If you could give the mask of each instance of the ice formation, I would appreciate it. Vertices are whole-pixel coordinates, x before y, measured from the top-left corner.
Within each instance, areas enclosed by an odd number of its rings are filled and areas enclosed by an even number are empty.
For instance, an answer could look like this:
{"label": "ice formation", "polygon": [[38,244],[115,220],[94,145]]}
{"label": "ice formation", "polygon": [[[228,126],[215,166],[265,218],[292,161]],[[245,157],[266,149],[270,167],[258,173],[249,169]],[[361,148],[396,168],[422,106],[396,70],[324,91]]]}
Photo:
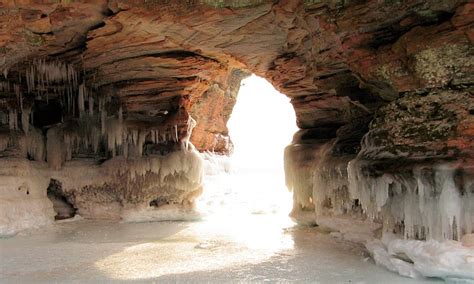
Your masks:
{"label": "ice formation", "polygon": [[162,144],[172,143],[181,145],[181,149],[188,149],[190,136],[195,125],[194,119],[188,115],[188,124],[184,127],[177,124],[169,125],[164,125],[158,122],[156,126],[137,128],[131,123],[125,121],[120,111],[118,115],[110,117],[104,116],[100,127],[95,119],[90,117],[78,126],[75,130],[72,125],[67,124],[49,129],[47,136],[48,161],[52,167],[56,169],[67,160],[71,160],[74,155],[81,152],[91,150],[96,154],[99,148],[100,142],[104,140],[105,152],[111,154],[111,156],[139,157],[143,155],[143,151],[145,143]]}
{"label": "ice formation", "polygon": [[[159,219],[157,210],[166,205],[192,209],[196,197],[201,192],[203,161],[189,140],[196,122],[182,105],[142,120],[139,114],[130,114],[123,103],[113,95],[113,91],[100,92],[92,87],[81,72],[76,71],[73,65],[55,60],[38,59],[24,63],[27,71],[19,75],[19,80],[25,80],[23,85],[4,81],[0,82],[0,91],[15,94],[14,100],[8,101],[7,111],[0,111],[0,155],[2,159],[1,171],[4,167],[3,158],[35,163],[35,170],[46,179],[34,189],[46,195],[48,179],[57,179],[61,184],[62,200],[53,200],[60,209],[63,196],[69,204],[73,204],[83,217],[116,219],[121,218],[137,219],[141,212]],[[16,232],[18,228],[12,228],[13,215],[27,215],[26,207],[18,211],[5,190],[15,187],[7,184],[0,196],[6,200],[2,209],[2,232]],[[52,207],[48,199],[31,200],[29,206],[35,208]],[[34,209],[39,219],[50,220],[52,216],[44,210]],[[35,124],[34,116],[44,120],[47,115],[46,124]],[[53,108],[59,108],[54,116],[49,113]],[[34,224],[24,225],[20,222],[20,227],[25,228]],[[21,180],[26,179],[18,173]],[[5,185],[2,178],[0,186]]]}
{"label": "ice formation", "polygon": [[[27,93],[37,92],[38,95],[45,95],[52,90],[59,93],[67,98],[68,109],[73,109],[73,105],[72,94],[77,90],[79,75],[72,65],[59,61],[47,61],[44,59],[37,59],[30,62],[26,72]],[[58,84],[67,88],[58,88]]]}
{"label": "ice formation", "polygon": [[224,173],[231,173],[232,171],[231,157],[223,155],[218,155],[207,151],[207,152],[202,153],[202,156],[204,160],[204,171],[205,175],[216,175]]}
{"label": "ice formation", "polygon": [[153,208],[149,204],[158,198],[182,208],[192,209],[194,200],[201,191],[203,171],[203,161],[199,153],[193,149],[172,152],[166,155],[156,155],[138,158],[131,158],[117,157],[109,160],[101,165],[97,165],[85,162],[67,162],[61,171],[52,173],[53,178],[61,181],[65,195],[70,196],[80,215],[88,218],[127,219],[132,215],[131,219],[137,220],[138,212],[147,212],[144,217],[148,220],[152,217],[160,214],[152,211],[161,207]]}
{"label": "ice formation", "polygon": [[[334,141],[329,141],[319,146],[300,144],[293,144],[287,148],[285,156],[287,187],[294,192],[294,211],[303,211],[308,208],[315,212],[315,221],[322,216],[335,216],[349,214],[356,216],[361,213],[376,222],[383,222],[384,232],[397,232],[409,239],[459,240],[462,236],[473,232],[474,216],[474,186],[464,171],[456,164],[445,163],[430,165],[420,165],[413,168],[409,168],[399,173],[387,173],[376,176],[367,174],[365,169],[371,162],[355,159],[349,162],[349,158],[331,157],[330,152]],[[298,221],[307,223],[308,219]]]}
{"label": "ice formation", "polygon": [[[474,189],[473,185],[457,165],[447,163],[436,165],[420,165],[404,173],[396,174],[386,174],[376,177],[371,177],[363,174],[364,162],[354,160],[349,163],[348,167],[349,191],[351,198],[359,200],[365,213],[372,219],[379,217],[384,221],[384,231],[389,232],[400,230],[406,239],[460,240],[462,236],[473,232],[474,216],[474,199],[473,195]],[[466,180],[456,183],[455,178]]]}
{"label": "ice formation", "polygon": [[[337,140],[328,140],[310,144],[301,143],[297,140],[285,149],[285,162],[286,182],[289,189],[293,191],[294,204],[291,216],[298,222],[304,224],[317,224],[334,231],[332,235],[356,242],[365,243],[377,264],[408,277],[438,277],[450,281],[474,281],[474,248],[461,245],[460,239],[473,233],[474,225],[474,185],[469,174],[470,169],[468,164],[443,162],[435,163],[420,163],[414,166],[402,168],[397,171],[377,174],[370,167],[375,163],[354,156],[342,157],[332,155],[332,150]],[[382,235],[383,241],[377,240]]]}
{"label": "ice formation", "polygon": [[198,211],[191,207],[186,207],[166,204],[158,208],[146,207],[130,209],[126,209],[122,211],[121,217],[124,222],[136,222],[177,221],[195,221],[200,219],[201,215]]}
{"label": "ice formation", "polygon": [[314,206],[312,193],[313,189],[312,184],[312,172],[313,168],[312,164],[317,152],[314,145],[306,144],[295,144],[288,146],[285,150],[285,179],[287,188],[293,192],[293,209],[290,215],[291,215],[293,219],[300,223],[307,224],[314,224],[315,222]]}
{"label": "ice formation", "polygon": [[3,158],[0,170],[0,177],[1,181],[0,186],[0,237],[5,236],[12,235],[23,229],[36,227],[53,223],[55,213],[51,204],[46,195],[46,189],[50,180],[41,172],[41,165],[21,159],[13,159]]}
{"label": "ice formation", "polygon": [[[203,159],[197,151],[191,147],[187,150],[176,151],[168,154],[126,159],[122,157],[113,158],[100,165],[88,160],[65,162],[61,168],[52,169],[43,162],[32,162],[22,159],[2,159],[0,193],[0,198],[2,205],[0,211],[0,235],[8,235],[13,234],[22,229],[49,224],[53,221],[55,215],[52,204],[46,196],[46,191],[51,178],[60,181],[62,188],[62,193],[78,210],[79,215],[88,218],[111,219],[121,219],[131,221],[138,221],[163,220],[168,217],[175,219],[188,217],[195,220],[194,201],[202,191],[203,165]],[[153,206],[149,205],[156,199],[160,199],[165,202],[163,206]]]}
{"label": "ice formation", "polygon": [[474,248],[470,248],[463,246],[460,242],[450,241],[444,241],[440,242],[435,240],[422,241],[412,240],[405,240],[397,238],[390,234],[386,234],[382,240],[373,240],[368,242],[366,246],[373,257],[377,264],[385,267],[390,270],[411,278],[428,277],[435,277],[444,279],[447,283],[472,283],[474,280]]}
{"label": "ice formation", "polygon": [[331,157],[330,153],[336,141],[334,140],[328,140],[324,143],[318,144],[292,144],[287,147],[285,151],[285,178],[288,189],[293,192],[294,205],[291,215],[296,222],[303,224],[314,224],[319,222],[323,217],[341,215],[352,213],[356,203],[355,201],[350,199],[348,195],[347,164],[349,158],[343,157]]}

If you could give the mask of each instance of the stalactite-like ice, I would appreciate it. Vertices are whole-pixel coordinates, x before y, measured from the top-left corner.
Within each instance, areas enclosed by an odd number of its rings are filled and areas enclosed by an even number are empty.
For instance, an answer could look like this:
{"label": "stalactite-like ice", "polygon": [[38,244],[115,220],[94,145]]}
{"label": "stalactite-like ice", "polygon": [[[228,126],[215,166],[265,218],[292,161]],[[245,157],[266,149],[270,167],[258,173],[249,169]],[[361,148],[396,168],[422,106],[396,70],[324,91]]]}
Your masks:
{"label": "stalactite-like ice", "polygon": [[18,128],[18,121],[17,110],[15,109],[10,109],[9,114],[9,126],[10,130],[17,130]]}
{"label": "stalactite-like ice", "polygon": [[[29,62],[25,73],[27,89],[27,93],[36,93],[37,96],[45,98],[48,102],[49,93],[53,92],[63,97],[63,101],[67,101],[66,108],[68,112],[74,112],[74,107],[75,103],[72,97],[72,94],[81,93],[81,87],[78,91],[78,74],[72,65],[59,61],[46,61],[46,59],[37,59]],[[59,88],[59,84],[64,87]]]}
{"label": "stalactite-like ice", "polygon": [[65,195],[74,197],[74,204],[77,208],[80,215],[88,218],[127,219],[137,221],[141,211],[151,213],[144,215],[143,220],[149,220],[150,216],[154,216],[158,218],[159,214],[152,213],[159,209],[149,205],[153,200],[161,198],[165,200],[169,198],[176,206],[192,210],[195,197],[201,192],[203,169],[203,160],[199,153],[191,147],[190,149],[173,152],[163,156],[159,155],[132,158],[116,157],[111,159],[100,165],[85,161],[76,161],[66,162],[61,170],[51,172],[52,178],[61,182]]}
{"label": "stalactite-like ice", "polygon": [[[383,222],[384,232],[397,232],[409,239],[459,240],[462,236],[473,232],[474,222],[474,186],[461,166],[448,163],[421,165],[404,169],[397,173],[388,173],[377,175],[368,172],[371,162],[356,159],[349,162],[347,158],[332,157],[331,150],[334,140],[319,146],[300,144],[291,144],[285,152],[285,169],[288,188],[294,191],[294,213],[308,207],[315,213],[313,223],[323,216],[336,216],[346,214],[358,215],[362,213],[375,222]],[[307,217],[296,216],[296,220],[303,223],[308,223]],[[361,212],[356,209],[361,206]],[[454,180],[461,179],[461,183]]]}
{"label": "stalactite-like ice", "polygon": [[26,153],[29,157],[36,161],[44,161],[45,159],[45,143],[43,135],[40,130],[36,129],[37,128],[32,128],[24,138],[25,141]]}
{"label": "stalactite-like ice", "polygon": [[29,130],[29,123],[31,111],[31,110],[29,107],[28,109],[24,108],[22,111],[21,116],[22,128],[25,134],[27,134]]}
{"label": "stalactite-like ice", "polygon": [[[163,156],[157,155],[127,159],[123,157],[115,157],[99,165],[93,161],[83,160],[64,161],[57,157],[63,153],[48,151],[48,161],[53,163],[51,168],[43,162],[34,162],[19,158],[12,159],[4,158],[0,167],[0,200],[2,204],[0,211],[0,235],[12,234],[23,229],[50,223],[54,220],[54,213],[50,202],[46,197],[46,190],[51,178],[61,182],[64,195],[71,198],[80,215],[89,218],[123,219],[130,221],[138,221],[161,220],[172,212],[177,212],[181,214],[189,213],[190,218],[195,215],[194,209],[194,201],[201,192],[203,173],[203,160],[201,155],[192,146],[190,149],[173,152]],[[47,132],[51,142],[56,143],[60,140],[62,130],[53,128]],[[154,207],[149,205],[156,199],[170,200],[172,207]],[[31,129],[29,135],[35,133],[37,129]],[[62,167],[56,166],[60,163],[65,163]],[[40,150],[35,150],[39,156]]]}
{"label": "stalactite-like ice", "polygon": [[303,224],[315,224],[315,212],[312,193],[313,189],[312,185],[313,169],[313,162],[316,158],[317,151],[314,145],[308,144],[290,144],[285,150],[284,163],[286,187],[293,192],[293,209],[290,215],[296,222]]}
{"label": "stalactite-like ice", "polygon": [[80,117],[82,117],[84,115],[85,109],[85,98],[87,95],[87,90],[84,82],[83,84],[79,85],[78,94],[78,108]]}
{"label": "stalactite-like ice", "polygon": [[[437,277],[458,283],[469,283],[474,280],[473,269],[474,249],[463,245],[458,241],[462,237],[473,233],[474,215],[474,185],[468,163],[420,163],[414,166],[399,167],[396,172],[375,173],[374,161],[361,160],[357,158],[333,156],[331,151],[335,141],[319,141],[320,145],[310,144],[293,144],[287,147],[285,154],[286,177],[288,187],[294,191],[294,206],[292,215],[299,223],[308,224],[311,217],[319,225],[336,231],[331,235],[362,243],[368,242],[366,246],[378,264],[407,277]],[[307,197],[314,205],[313,216],[301,209]],[[381,226],[383,242],[374,238]],[[303,177],[312,174],[312,180]],[[410,239],[422,239],[427,241],[416,241]]]}
{"label": "stalactite-like ice", "polygon": [[365,212],[369,217],[374,218],[378,216],[384,220],[384,231],[389,232],[396,230],[399,226],[406,238],[413,239],[459,240],[463,234],[473,233],[474,212],[473,208],[474,200],[473,195],[474,189],[469,182],[455,183],[455,177],[466,179],[461,169],[457,169],[457,164],[421,165],[404,173],[396,174],[386,174],[376,177],[370,177],[363,173],[364,162],[355,161],[349,163],[348,169],[349,175],[349,191],[352,199],[359,199]]}

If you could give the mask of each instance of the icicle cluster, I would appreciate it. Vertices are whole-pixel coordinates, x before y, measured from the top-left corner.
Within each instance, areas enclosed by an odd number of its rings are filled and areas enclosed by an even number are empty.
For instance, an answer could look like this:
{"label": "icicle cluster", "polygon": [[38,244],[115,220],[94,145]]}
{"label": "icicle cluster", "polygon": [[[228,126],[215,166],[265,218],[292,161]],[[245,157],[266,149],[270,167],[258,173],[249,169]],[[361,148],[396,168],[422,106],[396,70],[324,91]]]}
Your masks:
{"label": "icicle cluster", "polygon": [[348,190],[347,169],[347,160],[341,159],[327,160],[325,156],[321,156],[322,159],[315,168],[313,175],[312,197],[315,204],[315,208],[316,216],[339,215],[355,212],[352,212],[354,204],[353,199],[349,198]]}
{"label": "icicle cluster", "polygon": [[27,135],[22,136],[20,141],[20,145],[24,157],[29,157],[34,160],[39,161],[45,161],[45,144],[44,137],[40,130],[35,128],[31,128]]}
{"label": "icicle cluster", "polygon": [[[149,123],[142,125],[129,126],[124,119],[122,108],[112,115],[108,113],[109,109],[110,97],[106,96],[100,96],[97,101],[98,111],[94,110],[94,96],[87,86],[85,81],[80,81],[79,75],[73,66],[59,61],[48,61],[44,59],[37,59],[28,63],[25,76],[26,80],[27,94],[32,94],[48,100],[48,95],[53,94],[59,98],[63,109],[67,115],[79,119],[69,119],[58,126],[49,129],[46,138],[46,152],[47,160],[53,169],[59,169],[65,161],[70,160],[77,154],[96,154],[100,151],[104,151],[112,156],[139,157],[143,155],[143,148],[146,143],[159,144],[181,144],[183,149],[188,149],[191,134],[196,122],[184,109],[180,109],[170,114],[161,121],[157,119],[155,127]],[[27,137],[31,129],[30,124],[32,123],[31,106],[23,107],[23,95],[20,85],[1,81],[0,89],[16,95],[18,108],[10,108],[8,114],[2,117],[2,122],[8,119],[8,127],[13,137],[21,129]],[[37,136],[34,132],[32,137]]]}
{"label": "icicle cluster", "polygon": [[17,101],[17,104],[20,110],[21,112],[23,108],[23,96],[21,91],[21,87],[20,85],[16,83],[12,83],[8,81],[0,81],[0,92],[10,94],[14,94]]}
{"label": "icicle cluster", "polygon": [[61,84],[63,86],[68,86],[65,91],[71,94],[77,90],[78,82],[78,74],[72,65],[57,61],[47,61],[44,59],[37,59],[32,61],[31,61],[26,71],[27,89],[29,93],[38,92],[38,94],[48,89],[49,86]]}
{"label": "icicle cluster", "polygon": [[313,190],[312,181],[313,161],[317,158],[316,153],[315,146],[310,144],[292,144],[287,146],[285,150],[284,162],[285,166],[285,181],[288,189],[293,192],[293,211],[304,210],[314,210],[314,206],[312,192]]}
{"label": "icicle cluster", "polygon": [[74,154],[82,152],[80,151],[98,153],[101,141],[104,141],[105,150],[112,155],[112,157],[118,156],[131,157],[142,157],[145,143],[150,143],[157,144],[162,143],[166,144],[168,143],[181,144],[181,149],[188,149],[189,141],[193,128],[196,124],[194,119],[189,116],[186,126],[176,124],[172,125],[163,123],[156,126],[139,128],[127,125],[123,118],[123,115],[121,107],[116,117],[108,117],[104,107],[104,103],[100,101],[100,127],[94,117],[90,116],[86,116],[82,117],[84,128],[73,128],[66,125],[56,127],[49,130],[47,135],[48,147],[48,160],[53,168],[59,169],[64,161],[71,160]]}
{"label": "icicle cluster", "polygon": [[[188,149],[190,150],[175,151],[163,156],[159,156],[155,155],[138,159],[133,159],[123,160],[121,167],[111,167],[114,172],[111,174],[128,175],[130,181],[135,181],[136,178],[144,176],[149,173],[159,174],[159,182],[162,184],[168,184],[172,183],[177,188],[185,189],[190,186],[194,189],[198,185],[202,183],[203,173],[203,164],[204,162],[200,154],[195,149]],[[173,182],[170,178],[180,176],[182,177]],[[114,163],[113,159],[110,163]],[[185,180],[182,179],[183,176]]]}
{"label": "icicle cluster", "polygon": [[76,107],[79,111],[79,116],[82,116],[84,112],[84,105],[86,100],[92,100],[84,82],[79,85],[79,74],[75,69],[73,65],[58,61],[47,61],[44,59],[39,59],[31,62],[26,71],[27,89],[28,93],[36,93],[36,95],[44,98],[46,96],[47,102],[49,98],[49,94],[54,94],[59,95],[62,104],[67,112],[75,115]]}
{"label": "icicle cluster", "polygon": [[[6,116],[3,112],[0,112],[0,123],[3,125],[7,125],[8,123],[8,127],[10,131],[15,131],[19,129],[19,118],[18,114],[17,109],[11,108]],[[21,113],[20,117],[22,129],[25,133],[25,134],[28,133],[29,128],[29,124],[31,113],[31,109],[24,109]]]}
{"label": "icicle cluster", "polygon": [[373,218],[380,214],[384,222],[384,231],[394,231],[402,224],[402,228],[405,238],[414,239],[450,239],[459,240],[462,236],[473,232],[474,216],[474,185],[472,181],[465,181],[461,188],[454,182],[456,166],[447,164],[424,167],[417,167],[405,174],[387,174],[377,177],[369,177],[360,172],[364,162],[355,160],[350,162],[348,166],[349,178],[349,190],[351,198],[360,200],[362,206],[367,215]]}
{"label": "icicle cluster", "polygon": [[[297,144],[289,145],[285,153],[285,169],[288,188],[294,191],[294,206],[301,209],[314,207],[316,221],[319,216],[334,216],[344,214],[358,214],[363,213],[373,221],[383,221],[384,231],[389,232],[394,232],[402,234],[409,239],[450,239],[459,240],[462,236],[474,232],[474,182],[457,171],[456,165],[447,164],[418,166],[399,173],[385,174],[378,176],[372,176],[364,171],[371,162],[367,161],[353,160],[348,163],[348,159],[332,157],[330,153],[333,141],[321,146]],[[455,183],[455,176],[461,176],[463,182]]]}
{"label": "icicle cluster", "polygon": [[26,158],[30,158],[37,161],[45,161],[45,146],[43,134],[42,135],[41,131],[35,128],[31,128],[28,132],[24,134],[18,131],[15,136],[7,132],[0,132],[0,153],[9,150],[13,156]]}
{"label": "icicle cluster", "polygon": [[59,95],[60,101],[67,112],[74,115],[76,108],[76,103],[81,118],[85,111],[85,101],[89,102],[88,110],[91,115],[93,114],[93,99],[84,82],[78,86],[78,74],[72,65],[57,61],[47,61],[44,59],[36,59],[28,63],[25,74],[27,90],[21,90],[22,75],[19,76],[19,83],[15,83],[8,81],[0,81],[0,92],[10,94],[14,94],[16,98],[16,107],[9,107],[8,122],[10,130],[15,131],[19,129],[19,121],[21,121],[21,127],[24,132],[28,134],[31,112],[31,107],[24,107],[24,92],[48,99],[50,94]]}
{"label": "icicle cluster", "polygon": [[18,128],[18,119],[17,110],[15,109],[10,109],[9,114],[9,126],[10,130],[17,130]]}

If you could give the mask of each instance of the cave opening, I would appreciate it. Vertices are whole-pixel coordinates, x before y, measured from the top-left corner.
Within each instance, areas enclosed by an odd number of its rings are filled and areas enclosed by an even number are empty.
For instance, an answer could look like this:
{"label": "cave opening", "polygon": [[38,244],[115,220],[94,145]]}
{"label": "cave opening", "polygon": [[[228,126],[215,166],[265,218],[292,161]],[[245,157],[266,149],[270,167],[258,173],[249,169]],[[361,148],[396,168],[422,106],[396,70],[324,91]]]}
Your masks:
{"label": "cave opening", "polygon": [[229,133],[234,144],[233,161],[235,167],[240,170],[283,170],[283,156],[284,148],[291,142],[293,134],[297,131],[295,111],[290,103],[290,99],[277,91],[269,82],[262,78],[254,75],[242,80],[236,104],[228,123]]}
{"label": "cave opening", "polygon": [[[216,208],[200,208],[217,214],[231,215],[235,222],[246,222],[257,215],[270,215],[277,218],[286,219],[292,205],[292,195],[285,186],[284,163],[284,149],[291,141],[293,135],[297,130],[295,113],[289,99],[277,91],[266,79],[253,75],[242,80],[236,102],[227,125],[233,145],[233,152],[227,162],[230,162],[231,174],[208,177],[200,203],[208,201],[208,204],[201,207],[217,204]],[[224,167],[223,171],[229,171],[229,167]]]}

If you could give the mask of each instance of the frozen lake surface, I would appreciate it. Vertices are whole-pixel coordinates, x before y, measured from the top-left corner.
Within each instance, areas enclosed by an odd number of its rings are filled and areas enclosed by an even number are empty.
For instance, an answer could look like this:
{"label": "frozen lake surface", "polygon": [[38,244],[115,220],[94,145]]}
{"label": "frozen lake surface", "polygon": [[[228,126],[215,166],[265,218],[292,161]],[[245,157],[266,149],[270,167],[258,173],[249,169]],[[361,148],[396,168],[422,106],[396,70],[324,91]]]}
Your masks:
{"label": "frozen lake surface", "polygon": [[200,282],[220,283],[233,281],[339,283],[416,283],[435,282],[435,280],[416,280],[402,277],[374,264],[361,245],[340,240],[317,228],[298,227],[286,216],[291,206],[291,197],[282,187],[282,180],[272,173],[250,174],[237,175],[218,175],[208,178],[205,194],[200,200],[199,209],[206,214],[202,220],[193,222],[171,222],[125,223],[83,220],[57,223],[52,227],[23,232],[12,238],[0,239],[0,282],[97,282],[120,281]]}

